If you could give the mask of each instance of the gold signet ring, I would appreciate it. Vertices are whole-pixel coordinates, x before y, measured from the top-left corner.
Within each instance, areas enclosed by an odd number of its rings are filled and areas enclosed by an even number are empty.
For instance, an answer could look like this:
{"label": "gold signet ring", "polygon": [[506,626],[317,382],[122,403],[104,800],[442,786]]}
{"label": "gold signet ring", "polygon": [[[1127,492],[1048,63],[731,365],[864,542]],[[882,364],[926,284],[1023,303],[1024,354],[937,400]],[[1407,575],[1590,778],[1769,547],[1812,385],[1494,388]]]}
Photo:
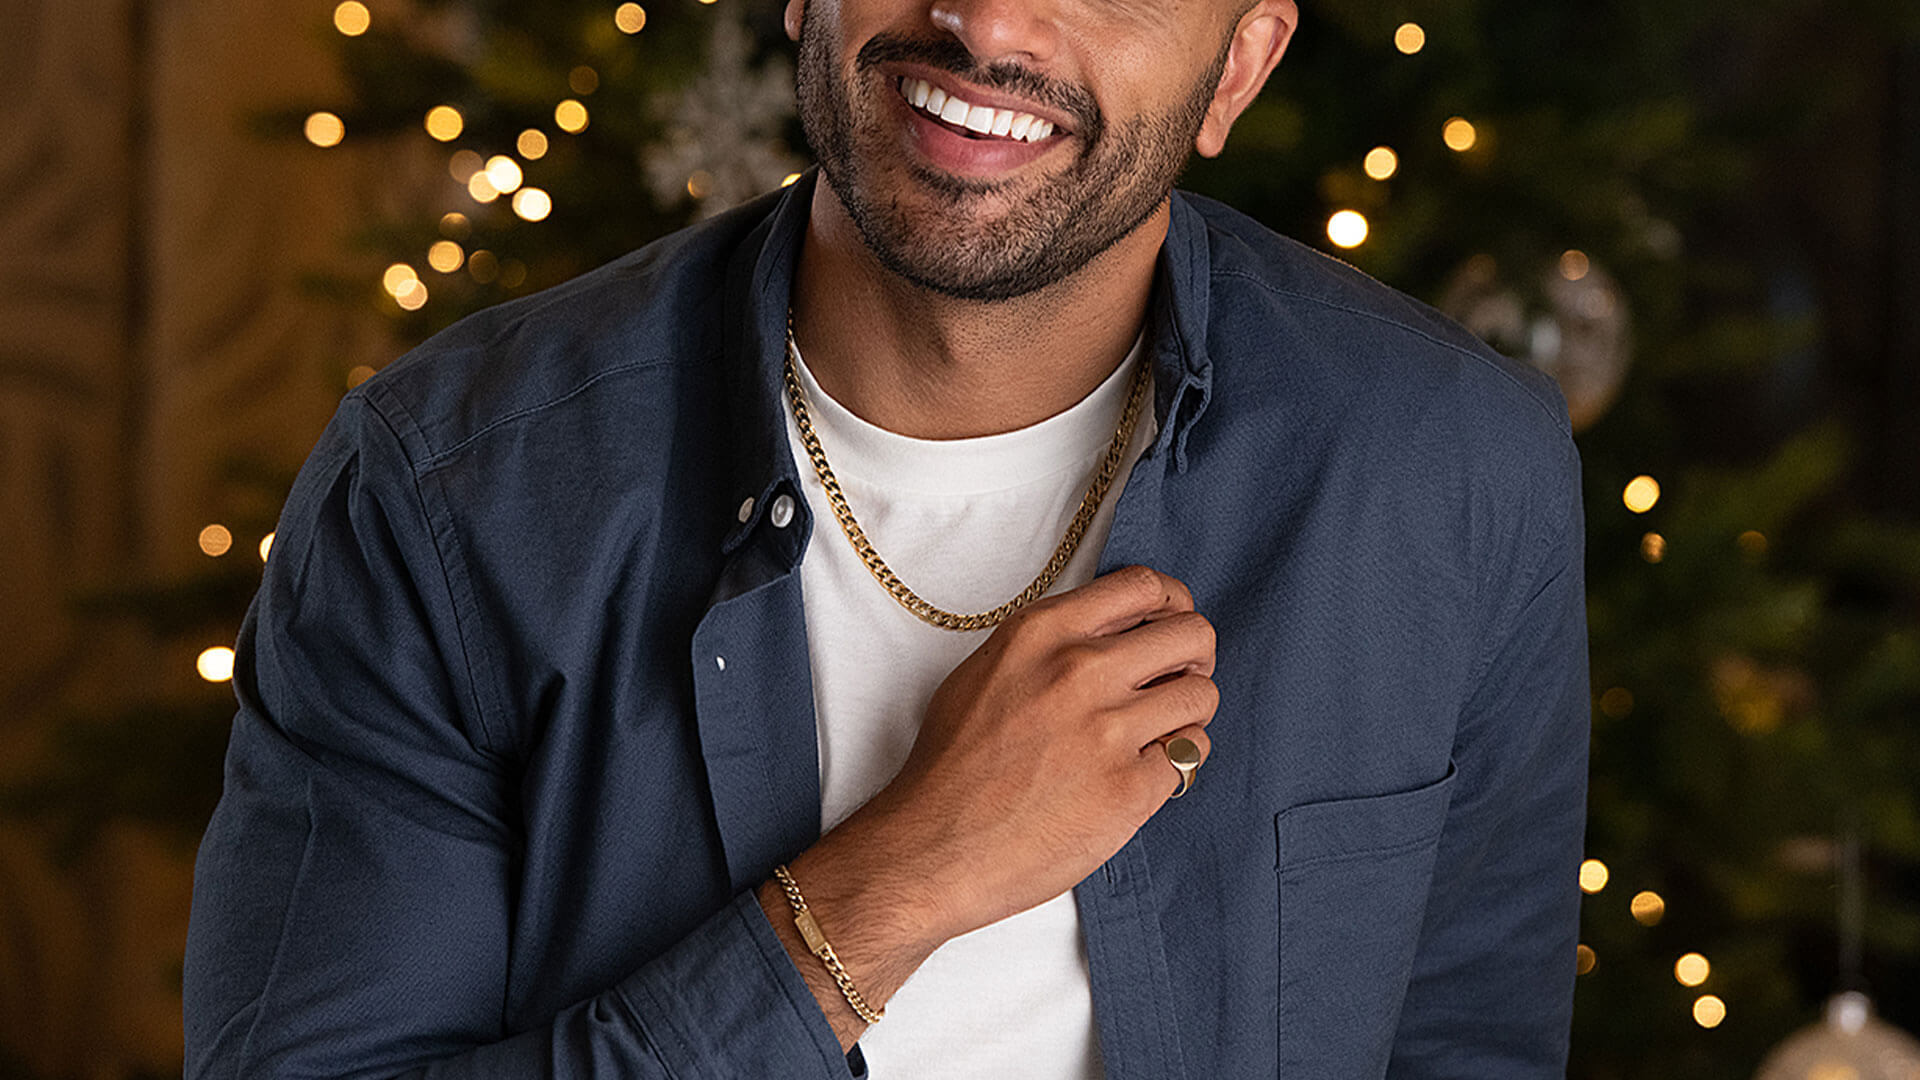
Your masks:
{"label": "gold signet ring", "polygon": [[1201,760],[1198,746],[1190,739],[1183,736],[1168,740],[1162,744],[1170,762],[1180,775],[1181,781],[1179,789],[1171,794],[1170,798],[1178,798],[1192,789]]}

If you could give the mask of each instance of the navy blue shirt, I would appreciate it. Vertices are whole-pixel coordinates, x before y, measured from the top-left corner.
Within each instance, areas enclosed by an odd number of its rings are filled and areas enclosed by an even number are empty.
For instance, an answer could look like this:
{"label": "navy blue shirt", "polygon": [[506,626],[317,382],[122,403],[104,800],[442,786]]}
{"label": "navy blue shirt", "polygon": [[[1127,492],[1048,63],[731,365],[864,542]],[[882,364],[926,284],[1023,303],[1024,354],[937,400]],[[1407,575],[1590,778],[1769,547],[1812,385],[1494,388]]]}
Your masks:
{"label": "navy blue shirt", "polygon": [[[188,1077],[866,1077],[858,1044],[845,1054],[752,890],[820,835],[818,762],[799,566],[814,530],[783,427],[783,319],[815,180],[815,175],[561,286],[466,318],[348,392],[298,475],[238,640],[224,792],[197,854],[184,983]],[[1563,1077],[1574,982],[1589,731],[1579,461],[1557,388],[1420,304],[1215,202],[1176,191],[1148,315],[1159,434],[1125,480],[1097,571],[1142,562],[1181,579],[1218,632],[1213,752],[1192,794],[1165,807],[1073,892],[1086,938],[1101,1056],[1111,1079]],[[764,510],[784,491],[796,512],[782,524]]]}

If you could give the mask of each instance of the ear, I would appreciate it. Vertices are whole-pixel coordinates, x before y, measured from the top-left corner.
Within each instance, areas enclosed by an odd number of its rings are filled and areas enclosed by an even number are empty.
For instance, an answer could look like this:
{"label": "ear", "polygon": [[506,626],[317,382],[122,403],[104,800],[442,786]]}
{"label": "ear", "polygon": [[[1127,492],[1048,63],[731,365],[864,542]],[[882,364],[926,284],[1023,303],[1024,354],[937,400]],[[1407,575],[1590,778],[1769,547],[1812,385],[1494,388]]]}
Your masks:
{"label": "ear", "polygon": [[1297,25],[1298,13],[1294,0],[1258,0],[1237,22],[1228,50],[1227,61],[1195,143],[1198,154],[1214,158],[1222,152],[1232,125],[1258,94],[1283,55]]}
{"label": "ear", "polygon": [[785,6],[783,20],[785,31],[790,40],[798,43],[801,33],[802,19],[806,0],[789,0]]}

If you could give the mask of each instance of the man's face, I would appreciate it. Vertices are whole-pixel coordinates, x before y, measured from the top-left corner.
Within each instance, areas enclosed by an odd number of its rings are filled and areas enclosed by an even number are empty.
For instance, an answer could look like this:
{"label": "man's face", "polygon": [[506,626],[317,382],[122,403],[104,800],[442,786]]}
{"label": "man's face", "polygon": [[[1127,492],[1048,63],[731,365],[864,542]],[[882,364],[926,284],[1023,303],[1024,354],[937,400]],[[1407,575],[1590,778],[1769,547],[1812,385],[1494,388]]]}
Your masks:
{"label": "man's face", "polygon": [[1030,293],[1068,276],[1146,221],[1163,202],[1185,163],[1221,76],[1233,14],[1222,0],[1049,0],[1044,18],[1016,0],[1002,0],[999,22],[988,23],[978,4],[952,4],[972,18],[961,34],[942,29],[942,5],[919,0],[805,0],[798,63],[799,111],[825,176],[873,252],[887,268],[930,290],[965,299],[1000,300]]}

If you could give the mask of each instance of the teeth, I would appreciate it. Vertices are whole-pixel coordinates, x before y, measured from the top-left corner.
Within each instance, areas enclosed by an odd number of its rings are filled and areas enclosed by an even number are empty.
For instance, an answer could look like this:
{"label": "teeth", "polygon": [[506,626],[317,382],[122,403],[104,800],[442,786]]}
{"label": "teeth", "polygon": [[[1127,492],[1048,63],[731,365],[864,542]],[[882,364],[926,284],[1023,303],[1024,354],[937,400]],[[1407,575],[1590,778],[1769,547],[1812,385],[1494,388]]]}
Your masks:
{"label": "teeth", "polygon": [[962,126],[976,133],[1019,141],[1038,142],[1050,136],[1055,130],[1054,124],[1029,114],[975,105],[953,96],[924,80],[901,78],[898,88],[901,94],[910,104],[951,124]]}

